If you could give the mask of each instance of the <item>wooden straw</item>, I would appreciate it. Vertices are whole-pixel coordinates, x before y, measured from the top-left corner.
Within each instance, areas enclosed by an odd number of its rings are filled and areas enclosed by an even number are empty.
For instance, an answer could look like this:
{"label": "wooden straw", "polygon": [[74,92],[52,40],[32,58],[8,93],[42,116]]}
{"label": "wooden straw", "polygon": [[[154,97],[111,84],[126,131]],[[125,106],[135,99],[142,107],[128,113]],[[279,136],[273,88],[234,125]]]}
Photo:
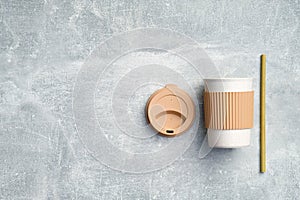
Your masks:
{"label": "wooden straw", "polygon": [[261,57],[261,75],[260,94],[260,172],[262,173],[266,172],[266,135],[265,130],[266,132],[265,123],[265,102],[266,104],[265,99],[266,94],[265,90],[266,86],[266,55],[262,54]]}

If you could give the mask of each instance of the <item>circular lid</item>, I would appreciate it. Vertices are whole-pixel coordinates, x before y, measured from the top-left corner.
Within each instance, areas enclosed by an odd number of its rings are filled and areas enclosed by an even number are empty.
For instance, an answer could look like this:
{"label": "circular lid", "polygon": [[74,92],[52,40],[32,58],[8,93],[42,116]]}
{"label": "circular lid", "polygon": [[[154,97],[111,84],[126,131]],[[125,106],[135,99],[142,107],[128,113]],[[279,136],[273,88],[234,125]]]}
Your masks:
{"label": "circular lid", "polygon": [[154,129],[161,133],[165,135],[171,136],[179,134],[189,129],[193,122],[195,117],[195,108],[194,103],[190,96],[184,91],[176,86],[177,85],[169,84],[163,88],[153,93],[150,97],[147,103],[146,108],[147,116],[150,123]]}

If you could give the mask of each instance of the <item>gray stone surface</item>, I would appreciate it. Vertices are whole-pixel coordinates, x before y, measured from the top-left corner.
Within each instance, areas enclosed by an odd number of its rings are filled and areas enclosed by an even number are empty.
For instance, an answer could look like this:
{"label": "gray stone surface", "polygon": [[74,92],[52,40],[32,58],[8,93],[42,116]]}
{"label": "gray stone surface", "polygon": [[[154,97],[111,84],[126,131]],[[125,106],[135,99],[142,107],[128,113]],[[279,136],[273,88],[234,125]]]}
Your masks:
{"label": "gray stone surface", "polygon": [[[0,0],[0,199],[300,199],[300,137],[299,133],[300,73],[299,65],[300,31],[299,27],[300,13],[300,1],[260,1],[256,0],[218,1],[184,1],[180,0],[164,1],[105,1],[23,0]],[[203,124],[200,124],[200,134],[187,151],[171,165],[157,171],[143,174],[122,173],[103,165],[90,154],[85,149],[78,136],[72,110],[72,93],[77,74],[85,60],[98,45],[111,36],[140,27],[168,28],[193,38],[204,48],[224,77],[255,77],[255,126],[250,147],[234,150],[215,149],[202,160],[198,159],[198,153],[203,137]],[[267,54],[267,174],[259,174],[259,112],[258,108],[259,74],[259,56],[262,52]],[[182,65],[181,72],[188,77],[194,75]],[[142,109],[144,99],[137,99],[138,105]],[[139,119],[139,113],[132,112],[132,116]],[[140,57],[137,53],[128,58]]]}

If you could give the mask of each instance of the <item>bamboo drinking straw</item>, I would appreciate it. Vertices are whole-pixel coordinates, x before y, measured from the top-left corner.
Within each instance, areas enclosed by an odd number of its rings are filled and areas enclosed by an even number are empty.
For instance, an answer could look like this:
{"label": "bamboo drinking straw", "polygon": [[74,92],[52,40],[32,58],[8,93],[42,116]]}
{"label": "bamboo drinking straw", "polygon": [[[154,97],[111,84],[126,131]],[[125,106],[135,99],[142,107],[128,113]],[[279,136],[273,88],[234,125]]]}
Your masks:
{"label": "bamboo drinking straw", "polygon": [[261,56],[261,75],[260,94],[260,172],[262,173],[266,172],[266,146],[265,119],[265,99],[266,75],[266,56],[267,55],[263,54]]}

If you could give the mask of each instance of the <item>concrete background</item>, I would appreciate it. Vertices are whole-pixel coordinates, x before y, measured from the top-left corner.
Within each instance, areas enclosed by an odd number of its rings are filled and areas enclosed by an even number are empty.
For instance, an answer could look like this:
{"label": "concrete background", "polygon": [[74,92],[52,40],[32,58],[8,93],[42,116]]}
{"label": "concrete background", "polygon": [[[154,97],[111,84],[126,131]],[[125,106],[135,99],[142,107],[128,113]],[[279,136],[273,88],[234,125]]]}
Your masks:
{"label": "concrete background", "polygon": [[[187,0],[159,1],[105,1],[23,0],[0,0],[0,195],[0,199],[300,199],[300,137],[299,132],[300,74],[299,63],[300,31],[299,27],[300,1],[260,1],[256,0],[218,1],[191,1]],[[208,156],[201,160],[197,158],[202,136],[198,137],[184,155],[171,165],[159,171],[143,174],[130,174],[113,170],[103,165],[87,152],[80,141],[76,132],[72,111],[72,91],[78,71],[87,57],[99,44],[110,36],[140,27],[168,28],[191,37],[200,43],[201,47],[207,52],[224,77],[254,77],[256,94],[255,111],[255,126],[250,147],[236,150],[213,150]],[[258,113],[259,57],[260,53],[267,53],[267,91],[267,174],[259,174],[259,132]]]}

